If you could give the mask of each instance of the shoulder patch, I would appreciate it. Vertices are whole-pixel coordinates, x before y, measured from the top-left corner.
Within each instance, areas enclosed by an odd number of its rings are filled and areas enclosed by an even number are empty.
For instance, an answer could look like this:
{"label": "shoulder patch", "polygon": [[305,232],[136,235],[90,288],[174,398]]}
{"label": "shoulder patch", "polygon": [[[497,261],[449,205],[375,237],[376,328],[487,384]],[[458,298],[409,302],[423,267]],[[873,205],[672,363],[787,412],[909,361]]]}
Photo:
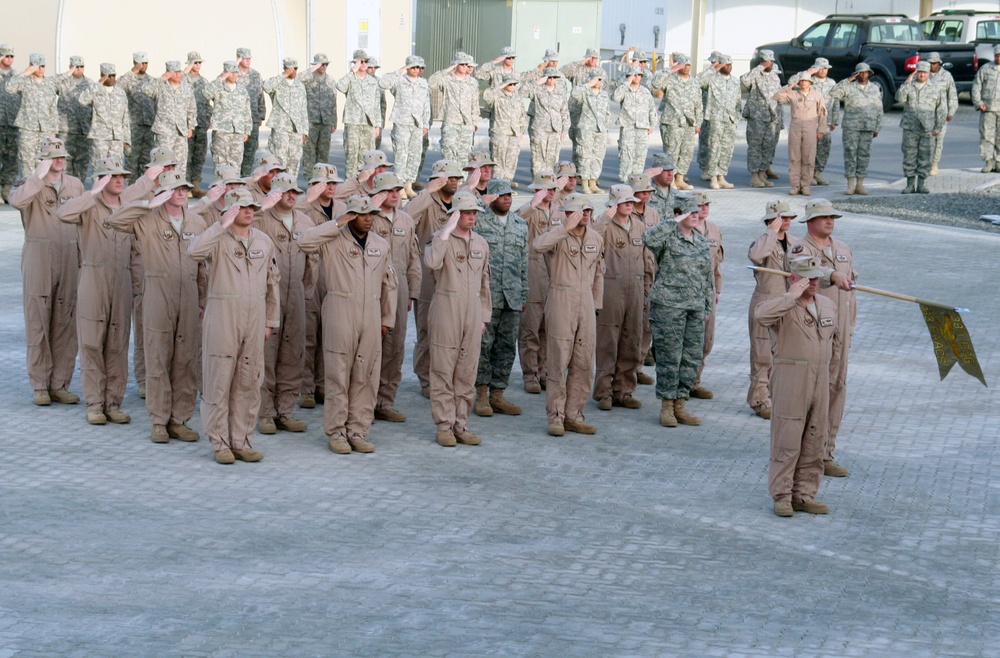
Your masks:
{"label": "shoulder patch", "polygon": [[795,244],[791,250],[791,253],[796,254],[801,253],[803,250],[803,246],[799,244],[796,245]]}

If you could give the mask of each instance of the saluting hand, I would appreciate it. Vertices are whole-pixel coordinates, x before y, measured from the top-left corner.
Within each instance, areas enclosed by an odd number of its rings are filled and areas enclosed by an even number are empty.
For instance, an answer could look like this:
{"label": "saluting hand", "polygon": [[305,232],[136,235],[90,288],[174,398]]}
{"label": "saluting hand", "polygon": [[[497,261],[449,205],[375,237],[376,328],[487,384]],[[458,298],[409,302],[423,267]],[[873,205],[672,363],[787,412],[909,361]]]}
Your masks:
{"label": "saluting hand", "polygon": [[206,198],[211,202],[215,202],[224,196],[225,192],[225,185],[220,182],[210,187],[206,194]]}
{"label": "saluting hand", "polygon": [[149,203],[149,209],[151,210],[159,207],[165,204],[167,200],[171,198],[174,190],[164,190],[156,195]]}
{"label": "saluting hand", "polygon": [[663,172],[663,168],[655,166],[647,169],[643,173],[651,178],[653,178],[657,176]]}
{"label": "saluting hand", "polygon": [[112,177],[109,175],[104,175],[99,178],[94,184],[90,191],[91,195],[96,197],[100,194]]}
{"label": "saluting hand", "polygon": [[343,227],[352,221],[357,217],[357,213],[344,213],[335,220],[338,226],[342,228]]}
{"label": "saluting hand", "polygon": [[156,181],[158,177],[164,170],[164,166],[157,164],[148,167],[146,173],[145,171],[145,176],[152,181]]}
{"label": "saluting hand", "polygon": [[461,212],[457,210],[451,213],[440,236],[442,240],[447,240],[452,234],[457,227]]}
{"label": "saluting hand", "polygon": [[799,299],[809,286],[809,279],[801,278],[792,283],[789,288],[789,293],[792,295],[793,299]]}
{"label": "saluting hand", "polygon": [[265,196],[261,205],[261,210],[264,211],[268,210],[274,207],[282,197],[282,192],[278,190],[273,190]]}
{"label": "saluting hand", "polygon": [[45,159],[40,161],[35,171],[35,175],[39,178],[44,178],[51,169],[52,161],[51,159]]}
{"label": "saluting hand", "polygon": [[537,208],[541,204],[543,200],[546,195],[547,190],[537,190],[534,194],[530,203],[531,208]]}
{"label": "saluting hand", "polygon": [[447,178],[440,176],[431,180],[425,185],[425,190],[432,193],[441,190],[447,183]]}
{"label": "saluting hand", "polygon": [[570,232],[580,225],[580,223],[583,218],[583,211],[575,211],[567,216],[563,226],[567,232]]}
{"label": "saluting hand", "polygon": [[242,207],[238,205],[234,205],[223,213],[220,220],[220,224],[223,228],[227,228],[232,225],[235,219],[239,213]]}
{"label": "saluting hand", "polygon": [[326,182],[318,182],[308,186],[306,193],[306,198],[309,203],[316,201],[322,194],[326,186]]}
{"label": "saluting hand", "polygon": [[568,183],[568,177],[566,176],[561,176],[556,179],[556,183],[559,187],[560,189],[565,188],[565,187]]}
{"label": "saluting hand", "polygon": [[479,168],[475,168],[468,176],[465,186],[469,189],[475,189],[480,181],[481,177],[481,173]]}
{"label": "saluting hand", "polygon": [[376,194],[371,197],[371,205],[377,208],[381,208],[388,196],[388,191],[384,191]]}
{"label": "saluting hand", "polygon": [[374,168],[370,169],[366,169],[358,171],[358,180],[361,182],[366,182],[372,177],[374,173]]}
{"label": "saluting hand", "polygon": [[481,196],[481,201],[487,206],[493,203],[497,199],[499,195],[495,194],[486,194]]}

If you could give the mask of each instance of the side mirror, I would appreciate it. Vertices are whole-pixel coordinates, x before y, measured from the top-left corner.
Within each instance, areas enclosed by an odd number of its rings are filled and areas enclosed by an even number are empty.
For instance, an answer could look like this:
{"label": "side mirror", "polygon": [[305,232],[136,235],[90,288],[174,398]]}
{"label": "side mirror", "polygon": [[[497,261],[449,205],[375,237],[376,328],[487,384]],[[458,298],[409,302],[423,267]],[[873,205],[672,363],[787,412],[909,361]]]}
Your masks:
{"label": "side mirror", "polygon": [[812,42],[808,41],[802,41],[802,48],[807,49],[812,48],[813,46]]}

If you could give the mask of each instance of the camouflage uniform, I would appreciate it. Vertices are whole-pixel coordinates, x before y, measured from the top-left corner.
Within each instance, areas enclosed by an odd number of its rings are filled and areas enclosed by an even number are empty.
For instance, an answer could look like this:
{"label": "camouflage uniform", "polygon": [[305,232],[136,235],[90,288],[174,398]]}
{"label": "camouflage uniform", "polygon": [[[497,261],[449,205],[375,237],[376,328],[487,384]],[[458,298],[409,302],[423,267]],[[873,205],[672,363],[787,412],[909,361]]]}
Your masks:
{"label": "camouflage uniform", "polygon": [[980,135],[980,150],[981,156],[988,164],[1000,160],[1000,67],[991,62],[980,67],[976,75],[972,89],[972,105],[978,109],[980,105],[986,105],[986,110],[980,113],[979,125]]}
{"label": "camouflage uniform", "polygon": [[519,86],[513,93],[508,93],[505,87],[492,86],[483,91],[483,97],[490,119],[490,142],[491,156],[496,162],[494,177],[513,181],[516,172],[520,148],[520,139],[527,128],[527,115]]}
{"label": "camouflage uniform", "polygon": [[705,92],[704,125],[701,135],[703,139],[705,160],[702,164],[702,152],[699,150],[699,163],[704,173],[710,176],[725,176],[731,164],[734,149],[736,133],[742,110],[740,84],[733,75],[723,75],[709,68],[705,76],[699,75],[699,84]]}
{"label": "camouflage uniform", "polygon": [[657,116],[654,100],[648,88],[642,86],[634,90],[626,83],[615,89],[611,97],[612,101],[621,105],[619,120],[621,126],[618,143],[619,153],[619,181],[626,183],[630,175],[642,173],[648,150],[648,134],[657,123]]}
{"label": "camouflage uniform", "polygon": [[843,101],[842,130],[845,176],[849,178],[866,176],[871,154],[873,134],[881,131],[883,115],[882,92],[880,87],[870,82],[864,85],[845,79],[838,83],[830,93],[831,97],[837,106]]}
{"label": "camouflage uniform", "polygon": [[654,183],[654,191],[651,195],[647,205],[652,206],[657,212],[661,218],[672,218],[674,215],[673,209],[674,205],[674,191],[672,187],[660,187]]}
{"label": "camouflage uniform", "polygon": [[552,89],[543,84],[529,83],[523,88],[523,93],[531,99],[528,110],[531,159],[531,170],[533,176],[544,170],[553,170],[559,159],[560,142],[563,135],[568,133],[570,122],[568,106],[568,90],[560,77]]}
{"label": "camouflage uniform", "polygon": [[212,104],[211,126],[212,134],[212,158],[216,170],[222,166],[241,167],[244,153],[244,136],[251,134],[254,125],[250,97],[246,88],[238,82],[230,84],[218,78],[207,85],[203,91],[204,98]]}
{"label": "camouflage uniform", "polygon": [[748,149],[747,154],[747,167],[751,173],[768,170],[773,161],[776,147],[783,124],[783,114],[773,97],[781,88],[779,76],[773,68],[770,72],[766,71],[759,65],[740,77],[741,89],[749,94],[743,109],[743,115],[747,120]]}
{"label": "camouflage uniform", "polygon": [[702,179],[707,181],[710,177],[707,174],[709,147],[708,141],[710,132],[710,123],[707,116],[708,110],[708,81],[712,76],[720,74],[712,67],[711,66],[699,72],[695,77],[701,89],[702,97],[702,102],[704,114],[701,129],[698,135],[698,142],[697,161],[702,173]]}
{"label": "camouflage uniform", "polygon": [[15,71],[12,68],[6,71],[0,70],[0,185],[6,188],[12,184],[16,177],[18,166],[18,131],[15,122],[20,106],[20,95],[9,91],[7,87],[15,75]]}
{"label": "camouflage uniform", "polygon": [[186,163],[187,171],[187,180],[192,183],[200,183],[202,176],[202,170],[205,164],[208,145],[207,133],[211,124],[212,107],[204,94],[209,81],[199,74],[190,73],[185,74],[184,78],[192,89],[194,95],[196,107],[196,124],[193,130],[193,135],[189,141],[189,155]]}
{"label": "camouflage uniform", "polygon": [[488,82],[490,88],[498,88],[502,86],[502,80],[504,75],[513,75],[523,80],[526,74],[518,74],[512,67],[510,71],[505,71],[503,65],[494,64],[492,61],[488,61],[478,67],[473,74],[476,79]]}
{"label": "camouflage uniform", "polygon": [[81,94],[79,100],[82,105],[89,106],[92,118],[89,136],[91,143],[91,159],[95,161],[109,157],[124,159],[124,147],[132,138],[130,115],[127,94],[117,85],[109,87],[94,84]]}
{"label": "camouflage uniform", "polygon": [[336,83],[337,89],[346,96],[343,119],[344,125],[344,145],[346,156],[345,168],[347,178],[356,176],[360,168],[363,152],[375,149],[375,128],[381,125],[382,121],[379,103],[379,84],[377,79],[369,74],[361,78],[351,70]]}
{"label": "camouflage uniform", "polygon": [[57,108],[59,123],[59,137],[64,140],[69,156],[66,172],[82,181],[86,179],[90,161],[90,143],[88,136],[91,129],[92,115],[91,109],[81,102],[81,96],[97,84],[86,77],[76,78],[69,74],[63,73],[55,77],[58,96]]}
{"label": "camouflage uniform", "polygon": [[610,97],[607,91],[603,89],[596,90],[584,84],[573,89],[571,97],[579,109],[576,127],[576,147],[573,151],[579,160],[578,167],[579,177],[585,180],[595,180],[600,178],[607,149],[607,139],[608,131],[612,124],[612,118],[610,112]]}
{"label": "camouflage uniform", "polygon": [[149,161],[149,153],[153,146],[153,134],[151,129],[156,117],[156,105],[154,100],[142,92],[143,87],[153,84],[157,80],[145,73],[137,74],[130,69],[118,79],[116,85],[126,93],[129,107],[131,135],[129,142],[130,147],[125,168],[131,172],[130,181],[134,183],[141,175]]}
{"label": "camouflage uniform", "polygon": [[[938,86],[945,99],[947,117],[952,117],[958,112],[958,94],[954,79],[951,73],[942,67],[937,72],[930,75],[929,82]],[[936,137],[932,161],[935,165],[939,162],[942,154],[944,137],[948,126],[947,120]]]}
{"label": "camouflage uniform", "polygon": [[268,143],[268,150],[282,161],[293,178],[297,179],[303,148],[303,137],[308,137],[310,128],[307,106],[306,88],[298,79],[289,79],[282,76],[275,76],[264,82],[262,88],[271,98],[272,108],[267,124],[271,131]]}
{"label": "camouflage uniform", "polygon": [[57,97],[57,90],[54,78],[37,78],[19,74],[14,76],[7,86],[8,92],[21,95],[21,104],[15,123],[19,131],[19,161],[22,177],[28,177],[36,167],[38,154],[44,139],[55,134],[58,127],[58,119],[56,111]]}
{"label": "camouflage uniform", "polygon": [[309,72],[302,80],[306,93],[309,124],[309,136],[303,148],[303,170],[311,173],[313,165],[319,162],[328,162],[331,146],[331,134],[337,129],[337,100],[335,84],[331,76],[325,73]]}
{"label": "camouflage uniform", "polygon": [[490,276],[490,288],[492,299],[492,316],[487,323],[482,338],[476,386],[488,386],[492,389],[506,389],[509,382],[511,370],[515,356],[521,310],[527,302],[528,284],[527,278],[528,262],[527,223],[516,213],[510,210],[504,218],[498,217],[490,207],[478,215],[475,224],[476,233],[486,240],[489,246]]}
{"label": "camouflage uniform", "polygon": [[676,173],[686,177],[693,157],[696,138],[695,128],[701,129],[703,110],[701,88],[697,79],[689,75],[686,79],[677,73],[668,72],[656,74],[652,81],[652,89],[664,91],[660,107],[661,116],[660,131],[664,152],[674,155],[676,162]]}
{"label": "camouflage uniform", "polygon": [[250,99],[251,123],[251,131],[248,140],[243,143],[243,154],[241,168],[241,176],[248,176],[253,172],[259,141],[259,128],[264,118],[266,111],[266,104],[262,87],[263,80],[259,72],[250,67],[247,72],[238,71],[237,84],[242,86],[246,89]]}
{"label": "camouflage uniform", "polygon": [[412,183],[416,181],[419,169],[424,131],[429,128],[431,119],[430,91],[427,81],[422,77],[411,77],[405,73],[394,72],[381,77],[378,81],[380,88],[390,90],[394,98],[393,112],[391,119],[393,123],[392,133],[395,167],[399,179],[404,183]]}
{"label": "camouflage uniform", "polygon": [[652,252],[658,264],[657,273],[650,294],[650,320],[656,357],[656,394],[659,399],[674,400],[688,398],[697,377],[702,360],[706,317],[714,308],[714,291],[709,241],[695,230],[689,238],[684,237],[678,224],[671,218],[672,214],[644,233],[643,242]]}
{"label": "camouflage uniform", "polygon": [[178,162],[184,166],[188,160],[188,132],[194,130],[197,122],[197,109],[192,87],[183,79],[177,86],[158,78],[152,83],[141,88],[141,93],[156,100],[156,116],[152,128],[156,145],[171,148]]}
{"label": "camouflage uniform", "polygon": [[830,154],[832,134],[830,126],[835,126],[839,124],[840,104],[832,99],[831,93],[837,82],[829,77],[823,78],[812,76],[812,89],[822,95],[824,100],[827,116],[826,126],[820,126],[824,133],[823,137],[817,140],[817,147],[814,171],[814,176],[818,176],[825,170]]}
{"label": "camouflage uniform", "polygon": [[443,94],[441,105],[441,149],[443,158],[467,163],[473,145],[475,124],[479,114],[478,85],[472,76],[460,78],[443,70],[433,74],[429,80],[430,88]]}
{"label": "camouflage uniform", "polygon": [[928,176],[932,163],[934,145],[932,132],[941,130],[945,123],[946,113],[945,101],[937,86],[929,81],[922,84],[910,81],[901,85],[896,94],[896,101],[905,105],[900,125],[903,129],[902,151],[903,155],[903,170],[905,176],[923,179]]}
{"label": "camouflage uniform", "polygon": [[587,84],[590,78],[591,71],[600,69],[600,67],[589,67],[580,61],[567,64],[558,69],[569,83],[572,88]]}

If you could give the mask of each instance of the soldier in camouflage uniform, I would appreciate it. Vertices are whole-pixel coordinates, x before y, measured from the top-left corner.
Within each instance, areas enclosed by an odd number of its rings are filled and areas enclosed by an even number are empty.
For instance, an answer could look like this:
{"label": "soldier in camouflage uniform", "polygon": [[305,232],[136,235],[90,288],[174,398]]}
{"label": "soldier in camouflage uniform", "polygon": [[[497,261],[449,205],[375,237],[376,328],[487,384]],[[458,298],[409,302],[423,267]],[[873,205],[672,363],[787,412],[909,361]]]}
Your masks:
{"label": "soldier in camouflage uniform", "polygon": [[272,77],[263,83],[262,88],[271,98],[272,110],[266,124],[271,130],[267,149],[284,163],[293,179],[297,179],[304,144],[309,136],[310,126],[308,114],[306,89],[302,82],[296,79],[298,67],[297,59],[287,56],[283,61],[283,71],[281,75]]}
{"label": "soldier in camouflage uniform", "polygon": [[871,155],[872,139],[876,137],[881,129],[883,114],[882,91],[879,86],[869,82],[872,70],[868,64],[859,62],[853,75],[837,84],[829,93],[835,105],[843,104],[843,129],[842,134],[845,174],[847,181],[846,195],[857,194],[866,195],[867,191],[863,185]]}
{"label": "soldier in camouflage uniform", "polygon": [[85,66],[83,58],[79,56],[70,56],[70,71],[56,76],[55,81],[58,95],[57,110],[59,122],[59,137],[63,139],[70,156],[66,172],[82,181],[86,181],[90,160],[90,142],[88,138],[92,121],[91,109],[80,102],[81,95],[96,85],[86,77],[84,70]]}
{"label": "soldier in camouflage uniform", "polygon": [[354,51],[350,69],[336,84],[337,89],[346,96],[343,119],[344,123],[344,133],[343,137],[346,156],[345,170],[348,178],[356,176],[360,168],[362,155],[366,152],[374,149],[376,133],[382,122],[380,109],[378,80],[367,72],[368,54],[360,49]]}
{"label": "soldier in camouflage uniform", "polygon": [[206,85],[202,93],[206,100],[211,104],[212,156],[216,171],[222,166],[231,166],[239,169],[242,165],[245,143],[249,140],[253,127],[253,121],[250,97],[246,88],[238,82],[238,62],[232,60],[224,62],[222,76]]}
{"label": "soldier in camouflage uniform", "polygon": [[600,70],[600,51],[596,48],[591,47],[586,49],[585,56],[582,60],[564,65],[560,70],[564,77],[570,84],[574,88],[586,84],[590,81],[592,72],[596,70]]}
{"label": "soldier in camouflage uniform", "polygon": [[[697,160],[701,173],[701,179],[708,181],[712,179],[707,173],[708,159],[708,140],[710,125],[707,116],[703,116],[701,130],[698,135],[698,149]],[[707,112],[708,106],[708,90],[705,84],[705,79],[715,75],[721,67],[718,62],[721,54],[717,51],[712,51],[708,58],[709,66],[700,71],[695,77],[702,90],[702,103],[704,111]]]}
{"label": "soldier in camouflage uniform", "polygon": [[946,121],[935,141],[931,170],[928,175],[936,177],[938,170],[938,165],[942,154],[944,137],[947,129],[947,123],[951,121],[958,109],[958,95],[957,88],[951,73],[943,68],[943,63],[939,52],[930,52],[926,59],[930,66],[931,73],[930,78],[930,83],[938,85],[945,100],[947,110]]}
{"label": "soldier in camouflage uniform", "polygon": [[[384,135],[384,129],[387,111],[387,100],[385,90],[379,86],[377,93],[379,109],[380,122],[375,137],[375,149],[381,149],[382,138]],[[370,57],[368,63],[367,74],[379,83],[378,69],[382,68],[381,67],[376,57]]]}
{"label": "soldier in camouflage uniform", "polygon": [[193,184],[192,197],[201,198],[205,193],[200,186],[202,175],[202,170],[205,164],[208,145],[207,133],[211,124],[211,106],[204,94],[208,81],[199,73],[203,60],[199,52],[192,51],[187,54],[187,61],[184,73],[184,78],[191,87],[195,98],[197,118],[192,137],[189,141],[189,154],[187,164],[187,180]]}
{"label": "soldier in camouflage uniform", "polygon": [[812,78],[812,89],[823,96],[827,115],[827,126],[820,126],[823,131],[823,136],[818,139],[812,183],[817,185],[824,186],[830,184],[821,175],[827,164],[830,155],[832,132],[840,122],[839,116],[840,106],[839,102],[834,102],[830,94],[836,83],[829,76],[829,72],[832,67],[826,58],[818,57],[808,72]]}
{"label": "soldier in camouflage uniform", "polygon": [[505,73],[501,85],[488,87],[483,93],[483,99],[490,117],[490,144],[491,154],[496,163],[496,176],[501,179],[511,181],[516,174],[521,139],[527,129],[528,119],[522,96],[520,92],[518,78],[510,73]]}
{"label": "soldier in camouflage uniform", "polygon": [[947,110],[946,101],[938,87],[930,82],[930,66],[925,60],[917,63],[916,69],[898,89],[896,95],[896,102],[904,104],[904,111],[899,125],[903,128],[902,150],[903,154],[903,170],[908,183],[901,193],[930,193],[924,184],[931,168],[934,149],[934,141],[944,127]]}
{"label": "soldier in camouflage uniform", "polygon": [[[709,126],[708,138],[704,141],[705,163],[702,167],[703,173],[711,180],[710,189],[730,189],[734,186],[724,178],[730,167],[734,150],[737,126],[742,113],[741,94],[741,84],[731,75],[732,61],[730,55],[718,54],[716,62],[706,75],[699,77],[700,85],[705,92],[704,125]],[[706,133],[703,127],[702,136]],[[699,163],[702,156],[699,152]]]}
{"label": "soldier in camouflage uniform", "polygon": [[7,87],[15,74],[13,67],[14,51],[9,44],[0,44],[0,194],[4,202],[9,200],[10,188],[16,177],[18,165],[17,160],[18,129],[15,124],[20,105],[20,95],[8,92]]}
{"label": "soldier in camouflage uniform", "polygon": [[747,100],[742,113],[747,120],[748,149],[747,154],[747,165],[751,175],[751,187],[773,187],[768,178],[772,176],[770,170],[779,136],[783,126],[783,114],[773,96],[781,87],[779,76],[774,66],[774,53],[769,50],[761,50],[760,55],[760,63],[750,71],[739,78],[742,90],[748,94]]}
{"label": "soldier in camouflage uniform", "polygon": [[702,359],[706,317],[714,308],[714,293],[709,241],[696,230],[698,208],[695,198],[687,194],[677,194],[675,198],[673,217],[667,216],[644,234],[643,239],[657,261],[657,273],[650,294],[650,316],[656,360],[656,396],[661,399],[660,424],[666,427],[674,427],[678,424],[699,425],[701,420],[686,410],[685,403],[695,382]]}
{"label": "soldier in camouflage uniform", "polygon": [[408,199],[417,196],[412,186],[418,176],[423,138],[428,134],[431,118],[430,90],[427,82],[422,76],[425,68],[423,58],[412,54],[406,58],[404,66],[398,71],[390,73],[379,79],[379,86],[391,92],[394,98],[392,118],[392,138],[397,176],[404,185],[403,196]]}
{"label": "soldier in camouflage uniform", "polygon": [[648,203],[655,209],[661,218],[668,218],[673,216],[674,198],[674,192],[672,184],[676,166],[674,158],[670,153],[658,153],[653,156],[651,169],[645,172],[651,177],[654,190]]}
{"label": "soldier in camouflage uniform", "polygon": [[54,78],[45,78],[45,59],[43,55],[33,52],[29,57],[30,64],[23,74],[15,75],[7,86],[7,92],[21,95],[21,103],[15,123],[19,130],[19,161],[22,177],[28,176],[35,168],[38,153],[44,140],[55,135],[58,125],[58,119],[56,111],[58,89]]}
{"label": "soldier in camouflage uniform", "polygon": [[490,88],[498,88],[504,86],[503,78],[507,76],[511,76],[518,80],[520,77],[515,69],[515,64],[516,54],[513,48],[508,46],[503,48],[500,55],[496,58],[479,66],[473,74],[476,79],[488,82]]}
{"label": "soldier in camouflage uniform", "polygon": [[100,68],[101,77],[96,85],[92,85],[80,95],[79,101],[91,114],[91,126],[88,137],[91,143],[91,157],[94,162],[111,157],[124,161],[124,150],[130,143],[131,131],[129,107],[127,95],[116,83],[117,79],[115,65],[111,63],[101,63]]}
{"label": "soldier in camouflage uniform", "polygon": [[310,73],[302,79],[307,98],[307,108],[309,123],[309,136],[303,147],[303,171],[311,172],[317,162],[324,163],[328,160],[331,146],[331,135],[337,129],[337,99],[335,83],[328,73],[329,58],[324,53],[315,53]]}
{"label": "soldier in camouflage uniform", "polygon": [[252,173],[259,144],[259,127],[263,123],[266,112],[266,103],[262,87],[263,79],[259,72],[251,67],[252,57],[250,48],[242,47],[237,49],[236,56],[238,67],[237,81],[245,88],[250,98],[251,120],[251,131],[249,137],[244,143],[243,154],[241,166],[241,174],[245,177]]}
{"label": "soldier in camouflage uniform", "polygon": [[148,65],[148,56],[144,51],[133,52],[133,67],[121,76],[117,83],[127,95],[130,116],[131,138],[129,142],[130,148],[127,154],[126,169],[132,172],[129,182],[134,183],[149,162],[149,153],[153,146],[152,126],[156,115],[156,106],[154,100],[141,92],[142,88],[153,83],[154,79],[146,73]]}
{"label": "soldier in camouflage uniform", "polygon": [[519,415],[523,410],[504,398],[515,356],[521,311],[527,302],[528,286],[527,276],[528,262],[527,223],[516,213],[510,212],[513,191],[507,180],[491,179],[487,186],[487,196],[493,199],[486,210],[477,216],[474,230],[489,244],[490,278],[490,289],[492,300],[492,316],[487,322],[482,337],[476,387],[475,413],[480,416],[490,416],[494,414]]}
{"label": "soldier in camouflage uniform", "polygon": [[188,159],[188,141],[192,135],[197,122],[197,107],[192,89],[184,79],[180,61],[172,60],[166,63],[166,71],[160,79],[141,88],[141,93],[156,100],[156,116],[152,129],[157,146],[164,146],[171,149],[182,166],[186,166]]}
{"label": "soldier in camouflage uniform", "polygon": [[444,158],[461,162],[466,162],[472,149],[479,114],[478,85],[472,75],[475,65],[474,59],[466,53],[459,52],[449,68],[439,71],[432,75],[429,81],[430,88],[442,93],[441,110],[441,150]]}
{"label": "soldier in camouflage uniform", "polygon": [[981,156],[985,161],[985,165],[981,170],[982,174],[992,171],[1000,162],[1000,43],[993,48],[994,56],[993,62],[983,65],[977,72],[972,89],[972,103],[981,114],[979,122]]}
{"label": "soldier in camouflage uniform", "polygon": [[618,142],[619,154],[619,180],[625,184],[631,174],[642,173],[648,150],[648,136],[652,131],[658,120],[654,100],[649,90],[641,83],[644,75],[641,69],[634,67],[627,71],[626,81],[613,91],[611,100],[621,105],[621,111],[619,115],[620,133]]}
{"label": "soldier in camouflage uniform", "polygon": [[604,87],[606,75],[602,69],[596,68],[589,73],[590,78],[587,83],[574,88],[571,96],[573,103],[578,107],[575,130],[576,142],[574,153],[579,158],[578,172],[582,182],[584,193],[593,194],[604,193],[597,184],[602,172],[604,159],[607,149],[607,136],[613,120],[610,113],[610,97]]}
{"label": "soldier in camouflage uniform", "polygon": [[563,81],[563,76],[557,69],[549,67],[543,70],[542,75],[532,83],[525,85],[521,92],[531,99],[528,110],[532,176],[543,170],[552,170],[559,159],[560,141],[567,137],[570,124],[568,105],[568,90]]}
{"label": "soldier in camouflage uniform", "polygon": [[701,131],[702,115],[702,97],[700,83],[691,76],[691,68],[690,59],[682,53],[673,53],[673,63],[667,72],[657,73],[652,82],[652,90],[662,92],[660,131],[664,152],[672,154],[676,161],[674,185],[678,190],[693,189],[685,180],[694,154],[696,135]]}

